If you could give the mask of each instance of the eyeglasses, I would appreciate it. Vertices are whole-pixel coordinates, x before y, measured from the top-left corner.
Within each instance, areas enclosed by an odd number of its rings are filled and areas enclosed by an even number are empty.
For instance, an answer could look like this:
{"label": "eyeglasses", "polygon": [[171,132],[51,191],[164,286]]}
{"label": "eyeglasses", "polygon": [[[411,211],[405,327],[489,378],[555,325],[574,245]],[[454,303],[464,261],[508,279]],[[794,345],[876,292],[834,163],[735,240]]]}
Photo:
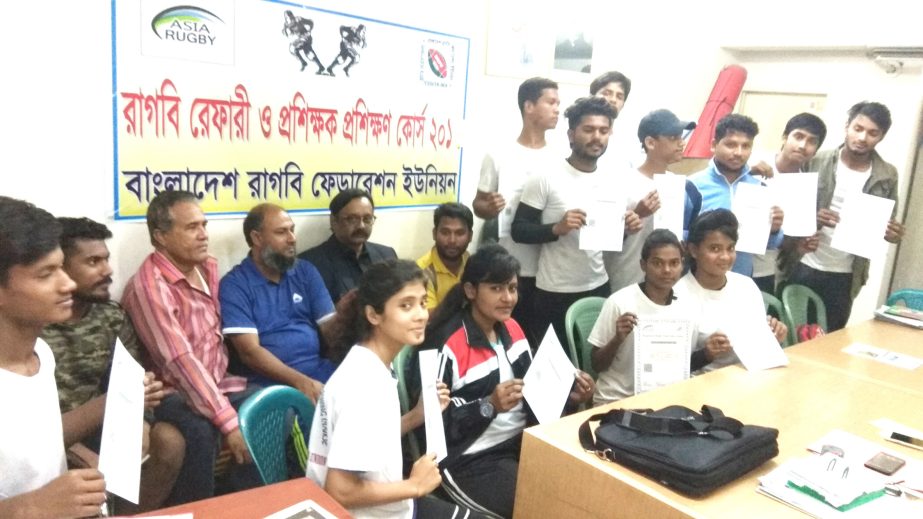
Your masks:
{"label": "eyeglasses", "polygon": [[345,223],[350,226],[358,226],[360,222],[366,226],[372,226],[376,220],[376,216],[372,215],[359,216],[357,215],[349,215],[351,216],[339,217],[337,219]]}

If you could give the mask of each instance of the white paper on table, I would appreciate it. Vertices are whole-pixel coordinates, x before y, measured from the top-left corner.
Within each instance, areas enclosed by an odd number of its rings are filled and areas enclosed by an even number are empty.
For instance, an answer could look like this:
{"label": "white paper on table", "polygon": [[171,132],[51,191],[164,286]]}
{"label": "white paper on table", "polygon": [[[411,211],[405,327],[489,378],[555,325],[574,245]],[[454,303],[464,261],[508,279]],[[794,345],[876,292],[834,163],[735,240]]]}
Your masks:
{"label": "white paper on table", "polygon": [[425,350],[419,352],[419,362],[421,381],[421,396],[424,408],[424,420],[427,451],[436,454],[437,464],[447,456],[447,451],[441,405],[438,398],[437,383],[439,376],[438,350]]}
{"label": "white paper on table", "polygon": [[839,215],[839,221],[833,231],[831,246],[839,250],[870,259],[884,256],[887,250],[887,242],[883,239],[894,207],[894,201],[889,199],[863,193],[855,193],[846,197]]}
{"label": "white paper on table", "polygon": [[523,378],[523,395],[540,423],[548,423],[559,419],[575,379],[576,369],[567,356],[552,327],[549,326],[527,373]]}
{"label": "white paper on table", "polygon": [[758,254],[765,254],[771,229],[771,215],[770,211],[771,205],[769,188],[761,185],[738,183],[732,203],[732,210],[738,221],[739,225],[736,246],[737,251]]}
{"label": "white paper on table", "polygon": [[764,318],[739,320],[735,321],[728,320],[723,323],[723,332],[728,336],[734,352],[747,370],[754,371],[789,365],[789,361]]}
{"label": "white paper on table", "polygon": [[923,365],[923,359],[873,346],[863,343],[855,342],[842,349],[843,352],[862,357],[866,357],[873,360],[911,371],[916,369]]}
{"label": "white paper on table", "polygon": [[784,221],[783,228],[786,235],[803,237],[812,236],[817,230],[817,195],[818,173],[810,172],[806,173],[781,173],[774,176],[769,186],[772,194],[771,200],[782,209],[784,214]]}
{"label": "white paper on table", "polygon": [[657,388],[690,378],[690,361],[692,344],[692,325],[689,320],[679,319],[640,318],[634,329],[634,393],[639,394]]}
{"label": "white paper on table", "polygon": [[579,246],[580,250],[601,251],[622,251],[625,228],[626,199],[610,199],[599,199],[589,202],[586,207],[586,225],[579,230]]}
{"label": "white paper on table", "polygon": [[679,239],[683,240],[685,201],[685,187],[686,177],[670,173],[664,174],[655,174],[653,178],[656,191],[660,200],[660,207],[653,215],[653,225],[655,229],[665,228],[673,232]]}
{"label": "white paper on table", "polygon": [[267,516],[263,519],[335,519],[335,516],[327,510],[312,500],[307,500],[295,504],[277,512]]}
{"label": "white paper on table", "polygon": [[125,348],[120,339],[116,339],[107,393],[99,454],[98,470],[104,474],[107,490],[133,503],[138,504],[141,466],[144,399],[144,383],[145,371]]}

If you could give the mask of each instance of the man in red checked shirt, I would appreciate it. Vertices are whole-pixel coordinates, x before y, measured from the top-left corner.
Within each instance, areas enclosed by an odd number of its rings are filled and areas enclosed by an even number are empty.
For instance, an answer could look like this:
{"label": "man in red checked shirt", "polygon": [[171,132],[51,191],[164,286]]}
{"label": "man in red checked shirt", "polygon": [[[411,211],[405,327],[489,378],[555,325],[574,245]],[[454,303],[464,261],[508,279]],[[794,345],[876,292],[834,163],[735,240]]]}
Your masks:
{"label": "man in red checked shirt", "polygon": [[218,446],[221,441],[229,448],[236,463],[232,466],[229,485],[235,490],[260,485],[260,479],[240,431],[236,409],[252,392],[245,379],[227,374],[228,354],[221,333],[218,292],[219,288],[217,262],[208,252],[207,221],[194,194],[183,191],[163,191],[152,200],[147,211],[147,222],[151,241],[155,249],[145,260],[126,286],[121,303],[132,319],[137,333],[149,352],[157,374],[172,391],[155,410],[155,419],[176,425],[186,439],[185,460],[174,488],[166,504],[170,505],[202,499],[214,495],[214,465]]}

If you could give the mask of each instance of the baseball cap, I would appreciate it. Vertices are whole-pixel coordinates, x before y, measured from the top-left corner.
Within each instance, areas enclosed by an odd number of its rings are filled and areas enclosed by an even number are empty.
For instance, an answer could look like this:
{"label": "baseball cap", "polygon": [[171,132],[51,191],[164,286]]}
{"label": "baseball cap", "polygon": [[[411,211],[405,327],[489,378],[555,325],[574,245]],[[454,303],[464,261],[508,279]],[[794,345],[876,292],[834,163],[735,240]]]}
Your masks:
{"label": "baseball cap", "polygon": [[644,139],[648,136],[680,136],[686,131],[696,128],[696,123],[692,121],[681,121],[671,111],[664,109],[660,109],[651,112],[642,118],[639,124],[638,131],[639,140],[643,143]]}

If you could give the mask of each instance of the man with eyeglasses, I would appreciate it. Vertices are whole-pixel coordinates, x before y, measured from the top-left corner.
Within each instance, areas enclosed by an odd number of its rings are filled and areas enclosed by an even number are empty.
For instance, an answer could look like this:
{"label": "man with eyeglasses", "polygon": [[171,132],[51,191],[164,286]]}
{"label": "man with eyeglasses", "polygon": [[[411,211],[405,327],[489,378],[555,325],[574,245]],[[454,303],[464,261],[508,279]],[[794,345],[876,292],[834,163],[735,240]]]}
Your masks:
{"label": "man with eyeglasses", "polygon": [[323,243],[301,253],[298,257],[312,263],[320,273],[334,303],[338,302],[343,295],[356,286],[363,272],[372,264],[398,257],[393,248],[368,241],[375,221],[373,198],[367,191],[356,188],[342,190],[332,199],[329,207],[332,236]]}

